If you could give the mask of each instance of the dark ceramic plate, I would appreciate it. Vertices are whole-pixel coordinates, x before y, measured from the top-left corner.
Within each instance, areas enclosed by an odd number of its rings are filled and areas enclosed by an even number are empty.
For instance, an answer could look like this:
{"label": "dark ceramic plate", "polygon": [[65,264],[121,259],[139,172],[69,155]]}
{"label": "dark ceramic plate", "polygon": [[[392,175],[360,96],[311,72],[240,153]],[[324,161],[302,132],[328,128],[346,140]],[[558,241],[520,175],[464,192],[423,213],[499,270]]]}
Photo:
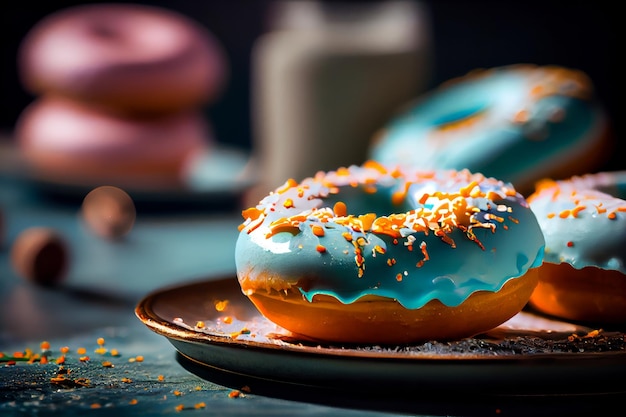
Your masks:
{"label": "dark ceramic plate", "polygon": [[0,174],[6,175],[21,181],[46,195],[70,199],[81,198],[98,185],[113,185],[121,187],[128,192],[136,203],[209,203],[238,196],[256,183],[254,163],[250,155],[242,150],[226,146],[217,146],[205,155],[200,155],[187,172],[180,184],[166,184],[157,178],[140,183],[126,182],[108,182],[104,184],[97,184],[78,178],[56,178],[42,175],[28,167],[13,144],[5,140],[0,142]]}
{"label": "dark ceramic plate", "polygon": [[504,406],[509,412],[540,408],[550,411],[573,406],[579,411],[587,405],[593,411],[626,395],[626,349],[624,333],[616,330],[606,331],[554,320],[525,311],[488,333],[460,341],[444,343],[434,342],[403,346],[344,346],[314,343],[296,338],[265,319],[242,293],[235,277],[231,276],[166,288],[147,295],[136,307],[136,315],[149,329],[167,338],[176,349],[180,364],[195,374],[223,385],[263,395],[336,405],[406,412],[425,412],[438,415],[500,413]]}

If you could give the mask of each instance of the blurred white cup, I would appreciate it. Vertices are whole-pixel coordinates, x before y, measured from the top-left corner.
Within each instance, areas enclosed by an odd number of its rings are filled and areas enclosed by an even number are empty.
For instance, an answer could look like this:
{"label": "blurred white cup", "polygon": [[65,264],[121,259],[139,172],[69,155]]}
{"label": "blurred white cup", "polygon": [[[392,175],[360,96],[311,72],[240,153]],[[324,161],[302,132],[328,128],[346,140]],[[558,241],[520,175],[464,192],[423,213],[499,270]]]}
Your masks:
{"label": "blurred white cup", "polygon": [[317,172],[364,162],[369,144],[374,133],[385,124],[400,107],[425,89],[431,72],[431,44],[430,21],[427,9],[420,2],[405,0],[373,2],[280,1],[275,3],[269,31],[258,38],[254,46],[252,58],[252,89],[253,151],[260,174],[257,196],[261,196],[292,178],[298,181]]}

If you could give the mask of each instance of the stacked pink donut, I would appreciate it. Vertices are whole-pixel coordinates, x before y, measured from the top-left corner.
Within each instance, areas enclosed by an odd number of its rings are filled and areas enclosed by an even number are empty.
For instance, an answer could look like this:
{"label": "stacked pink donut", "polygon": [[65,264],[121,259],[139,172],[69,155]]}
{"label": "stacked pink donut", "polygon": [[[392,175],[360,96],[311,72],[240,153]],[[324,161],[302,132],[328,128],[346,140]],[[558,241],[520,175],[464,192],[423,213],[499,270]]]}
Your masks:
{"label": "stacked pink donut", "polygon": [[208,150],[213,142],[209,124],[202,112],[202,107],[215,100],[223,88],[227,73],[225,54],[216,38],[203,27],[189,18],[169,10],[149,6],[129,4],[93,4],[67,8],[47,16],[33,27],[21,44],[18,59],[20,76],[25,89],[37,97],[22,113],[16,125],[16,140],[29,168],[49,179],[74,182],[83,181],[89,184],[151,185],[178,184],[190,158]]}

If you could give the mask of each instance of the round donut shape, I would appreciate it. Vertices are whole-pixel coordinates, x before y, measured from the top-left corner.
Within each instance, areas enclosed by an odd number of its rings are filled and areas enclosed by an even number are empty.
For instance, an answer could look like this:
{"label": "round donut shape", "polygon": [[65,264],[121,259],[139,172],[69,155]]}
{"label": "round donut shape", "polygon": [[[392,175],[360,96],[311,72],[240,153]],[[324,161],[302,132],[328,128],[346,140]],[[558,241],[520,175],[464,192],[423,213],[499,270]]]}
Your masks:
{"label": "round donut shape", "polygon": [[136,114],[168,113],[210,102],[222,91],[227,75],[226,57],[221,45],[209,31],[187,17],[166,9],[134,4],[93,4],[70,7],[47,16],[32,28],[21,43],[18,58],[19,74],[26,89],[35,94],[50,94],[63,96],[118,112]]}
{"label": "round donut shape", "polygon": [[423,169],[467,169],[513,183],[517,190],[526,196],[533,192],[535,182],[545,177],[563,178],[592,171],[603,163],[614,143],[605,110],[594,96],[594,87],[588,76],[580,71],[561,67],[520,64],[475,71],[449,81],[405,106],[373,137],[369,150],[369,157],[385,164],[407,164]]}
{"label": "round donut shape", "polygon": [[382,165],[370,160],[362,165],[319,173],[298,183],[291,179],[261,200],[258,205],[245,210],[235,252],[238,279],[243,292],[268,319],[303,338],[341,343],[406,343],[436,339],[447,340],[472,336],[495,327],[512,317],[524,307],[537,283],[535,271],[543,259],[544,239],[536,219],[523,197],[509,184],[464,170],[418,171]]}
{"label": "round donut shape", "polygon": [[539,270],[539,283],[530,300],[530,305],[540,312],[575,321],[602,324],[626,324],[626,171],[587,174],[559,181],[546,180],[538,183],[536,191],[528,199],[544,233],[546,242],[545,259]]}
{"label": "round donut shape", "polygon": [[36,177],[61,183],[89,185],[103,184],[147,188],[160,188],[182,184],[185,167],[192,157],[208,150],[213,140],[206,122],[199,111],[186,111],[165,117],[147,118],[124,117],[102,112],[70,100],[48,97],[43,97],[36,100],[22,112],[16,124],[15,134],[18,147],[27,167]]}

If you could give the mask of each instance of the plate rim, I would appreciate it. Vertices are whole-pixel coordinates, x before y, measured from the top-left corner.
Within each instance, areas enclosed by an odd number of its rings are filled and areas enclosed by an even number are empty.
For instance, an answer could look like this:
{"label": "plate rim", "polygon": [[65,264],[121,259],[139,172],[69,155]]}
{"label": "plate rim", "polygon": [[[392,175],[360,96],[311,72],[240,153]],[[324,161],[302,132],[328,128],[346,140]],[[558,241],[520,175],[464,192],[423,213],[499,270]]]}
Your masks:
{"label": "plate rim", "polygon": [[[208,286],[213,287],[229,281],[236,281],[236,275],[225,274],[208,279],[199,279],[170,285],[156,289],[147,294],[135,306],[135,316],[152,331],[169,339],[174,339],[184,342],[202,345],[218,345],[230,347],[279,351],[287,353],[319,355],[346,358],[352,358],[368,360],[381,360],[406,361],[423,363],[428,361],[437,362],[448,362],[489,363],[541,361],[556,359],[562,361],[573,360],[577,361],[586,360],[623,359],[626,365],[626,351],[580,352],[548,352],[532,354],[491,355],[469,354],[458,355],[450,354],[434,354],[426,353],[412,354],[397,352],[392,353],[372,352],[365,350],[356,350],[354,346],[329,347],[320,345],[313,347],[315,342],[309,345],[290,343],[268,343],[245,339],[238,339],[224,333],[194,331],[178,325],[158,315],[151,307],[159,297],[164,297],[169,293],[187,288]],[[246,299],[242,292],[241,297]]]}
{"label": "plate rim", "polygon": [[[556,406],[593,404],[596,411],[597,401],[620,401],[626,391],[626,381],[622,377],[626,372],[626,350],[588,353],[554,353],[531,355],[514,354],[499,356],[459,356],[385,355],[362,352],[356,356],[351,350],[340,351],[307,346],[299,348],[295,344],[277,345],[210,335],[184,327],[160,317],[152,308],[159,298],[175,295],[175,291],[187,291],[200,288],[221,289],[231,295],[239,283],[231,273],[208,280],[194,280],[157,289],[145,296],[136,306],[136,316],[152,331],[166,337],[173,347],[181,365],[188,371],[203,379],[235,389],[245,386],[251,387],[251,392],[266,396],[308,402],[316,402],[314,392],[329,393],[345,405],[354,408],[380,407],[385,411],[414,412],[444,391],[452,395],[465,416],[468,405],[481,401],[491,412],[495,400],[513,407],[532,407],[531,402],[552,401]],[[436,401],[426,411],[430,414],[446,410],[450,403]],[[482,408],[476,415],[486,415]]]}
{"label": "plate rim", "polygon": [[0,174],[29,184],[40,189],[64,195],[83,194],[100,185],[112,185],[122,188],[139,201],[166,201],[183,199],[185,200],[196,197],[222,195],[237,195],[254,186],[258,182],[255,176],[257,170],[255,154],[237,146],[222,144],[216,144],[206,152],[198,156],[198,160],[218,158],[222,155],[235,155],[243,161],[234,174],[238,175],[227,176],[231,181],[220,186],[221,181],[216,181],[214,185],[197,187],[193,185],[191,180],[187,178],[182,179],[180,183],[164,183],[159,176],[155,176],[151,183],[157,183],[158,185],[148,187],[139,182],[125,182],[117,180],[92,181],[79,178],[61,178],[41,173],[29,165],[19,152],[15,144],[5,144],[0,142],[0,150],[5,159],[13,160],[13,163],[0,170]]}

